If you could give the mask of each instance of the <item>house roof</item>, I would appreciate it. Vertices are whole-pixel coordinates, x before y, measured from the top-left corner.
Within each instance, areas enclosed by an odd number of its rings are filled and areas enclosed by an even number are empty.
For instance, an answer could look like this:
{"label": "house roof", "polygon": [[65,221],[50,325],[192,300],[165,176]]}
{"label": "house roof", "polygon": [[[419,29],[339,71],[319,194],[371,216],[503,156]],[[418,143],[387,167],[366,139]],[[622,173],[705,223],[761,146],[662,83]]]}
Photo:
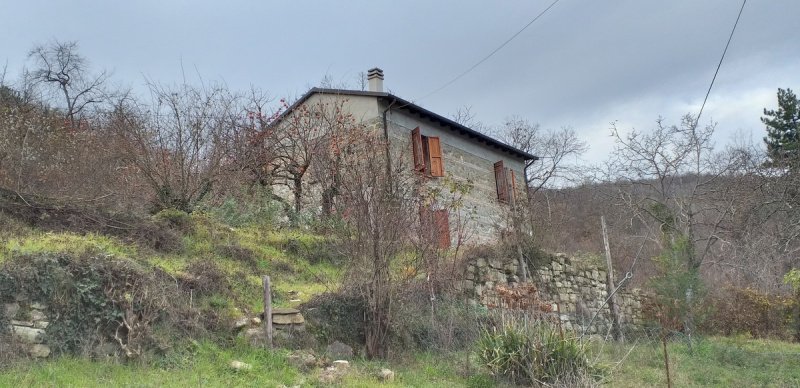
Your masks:
{"label": "house roof", "polygon": [[375,97],[387,101],[392,109],[405,109],[417,114],[428,119],[439,123],[462,135],[475,140],[524,160],[538,160],[538,157],[458,123],[452,120],[428,110],[420,106],[387,92],[360,91],[354,90],[338,89],[316,88],[311,89],[290,106],[284,113],[285,114],[293,110],[313,95],[319,94],[345,95]]}

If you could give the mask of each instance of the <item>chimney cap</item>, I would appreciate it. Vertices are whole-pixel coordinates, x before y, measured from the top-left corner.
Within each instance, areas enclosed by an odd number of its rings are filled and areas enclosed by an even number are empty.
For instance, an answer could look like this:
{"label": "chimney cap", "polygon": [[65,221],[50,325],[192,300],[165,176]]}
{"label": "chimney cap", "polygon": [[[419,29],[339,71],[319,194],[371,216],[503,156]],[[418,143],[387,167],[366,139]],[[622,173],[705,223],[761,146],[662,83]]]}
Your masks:
{"label": "chimney cap", "polygon": [[384,79],[383,70],[377,67],[373,68],[368,70],[368,75],[367,73],[368,78],[377,78]]}

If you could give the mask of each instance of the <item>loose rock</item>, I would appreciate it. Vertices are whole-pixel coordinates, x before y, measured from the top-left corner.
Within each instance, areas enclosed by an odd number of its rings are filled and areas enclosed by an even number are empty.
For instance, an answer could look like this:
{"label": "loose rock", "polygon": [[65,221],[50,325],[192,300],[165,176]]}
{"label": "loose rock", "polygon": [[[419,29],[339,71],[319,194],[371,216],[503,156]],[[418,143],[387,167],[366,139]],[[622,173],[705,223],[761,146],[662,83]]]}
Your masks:
{"label": "loose rock", "polygon": [[327,346],[326,353],[330,358],[340,360],[353,360],[353,348],[339,341],[336,341]]}
{"label": "loose rock", "polygon": [[388,369],[384,368],[379,372],[378,376],[379,380],[383,382],[389,382],[394,381],[395,375],[395,373]]}
{"label": "loose rock", "polygon": [[238,330],[243,328],[247,326],[250,320],[246,317],[242,317],[237,319],[234,323],[234,329]]}
{"label": "loose rock", "polygon": [[348,369],[350,365],[348,360],[336,360],[332,362],[334,369],[340,370],[344,369]]}
{"label": "loose rock", "polygon": [[39,344],[35,344],[30,348],[29,352],[32,357],[39,358],[44,358],[48,357],[51,351],[49,347],[47,345]]}
{"label": "loose rock", "polygon": [[230,366],[233,369],[239,371],[246,370],[250,370],[252,369],[252,365],[239,361],[233,360],[235,361],[231,361]]}

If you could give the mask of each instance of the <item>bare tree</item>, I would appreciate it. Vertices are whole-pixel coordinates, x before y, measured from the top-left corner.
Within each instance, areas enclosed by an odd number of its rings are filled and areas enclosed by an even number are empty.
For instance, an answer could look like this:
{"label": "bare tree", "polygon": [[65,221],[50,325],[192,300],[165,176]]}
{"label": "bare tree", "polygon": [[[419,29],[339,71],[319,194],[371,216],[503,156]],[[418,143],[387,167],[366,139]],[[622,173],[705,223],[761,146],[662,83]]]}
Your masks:
{"label": "bare tree", "polygon": [[[304,179],[315,161],[327,152],[326,147],[342,150],[358,140],[353,136],[361,132],[354,129],[359,125],[345,107],[347,99],[332,99],[305,103],[296,107],[290,112],[276,121],[274,130],[279,132],[275,145],[275,154],[280,164],[274,175],[281,180],[291,189],[294,197],[294,206],[296,211],[302,210],[305,185]],[[338,174],[341,170],[337,165],[341,161],[341,154],[327,159],[317,167],[319,173],[314,177],[323,181],[326,186],[323,193],[326,211],[330,209],[331,202],[336,195],[338,180]]]}
{"label": "bare tree", "polygon": [[[711,139],[715,128],[713,124],[700,127],[693,116],[685,115],[679,125],[668,125],[660,117],[651,132],[631,131],[625,134],[612,122],[612,135],[616,141],[611,170],[615,174],[609,178],[618,183],[620,202],[630,209],[641,224],[652,229],[648,236],[655,236],[653,242],[661,246],[668,273],[672,278],[666,281],[674,293],[668,296],[679,300],[683,298],[685,303],[681,305],[685,330],[691,335],[694,326],[692,310],[700,280],[699,275],[700,267],[716,245],[727,240],[723,234],[734,208],[735,199],[722,184],[724,178],[737,171],[742,164],[739,153],[716,152]],[[685,294],[678,298],[677,291]]]}
{"label": "bare tree", "polygon": [[476,115],[472,111],[472,106],[466,106],[459,107],[454,114],[451,115],[451,119],[457,123],[470,128],[477,131],[482,132],[490,132],[490,128],[486,125],[480,121],[476,120]]}
{"label": "bare tree", "polygon": [[582,170],[577,162],[577,158],[588,150],[588,146],[586,142],[580,139],[572,128],[564,127],[559,130],[542,130],[539,124],[530,123],[528,120],[517,117],[507,119],[498,136],[510,145],[535,155],[539,159],[528,161],[525,167],[526,182],[532,195],[554,183],[562,185],[575,182],[580,179]]}
{"label": "bare tree", "polygon": [[106,71],[102,71],[98,74],[90,74],[87,60],[78,53],[78,43],[73,41],[67,42],[54,41],[48,44],[36,46],[30,51],[28,56],[34,63],[34,67],[26,76],[35,83],[44,84],[52,93],[61,94],[66,121],[72,129],[78,128],[79,121],[84,117],[85,110],[93,105],[103,102],[105,93],[104,86],[109,76]]}
{"label": "bare tree", "polygon": [[235,130],[242,127],[246,115],[238,104],[240,98],[222,86],[217,85],[196,87],[187,84],[171,87],[149,83],[152,100],[151,105],[142,105],[130,100],[120,102],[112,114],[112,124],[128,148],[127,155],[138,168],[152,190],[154,210],[173,208],[189,212],[208,194],[225,170],[223,166],[228,159],[229,151]]}
{"label": "bare tree", "polygon": [[389,333],[395,310],[395,297],[401,287],[396,276],[391,273],[392,264],[408,246],[416,219],[417,200],[413,190],[414,184],[404,180],[412,178],[399,162],[390,172],[385,169],[384,141],[379,131],[370,130],[361,126],[358,135],[359,142],[349,146],[349,152],[339,152],[338,210],[347,227],[340,230],[345,252],[351,258],[344,282],[362,295],[367,303],[367,311],[365,319],[366,353],[369,358],[384,358],[388,355]]}

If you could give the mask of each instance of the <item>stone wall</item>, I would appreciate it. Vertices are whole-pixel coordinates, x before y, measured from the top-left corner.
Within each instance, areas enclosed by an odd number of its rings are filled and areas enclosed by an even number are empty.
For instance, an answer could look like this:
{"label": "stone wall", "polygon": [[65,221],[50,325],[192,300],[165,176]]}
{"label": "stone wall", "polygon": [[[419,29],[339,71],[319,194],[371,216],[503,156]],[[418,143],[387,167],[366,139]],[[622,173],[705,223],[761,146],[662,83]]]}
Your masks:
{"label": "stone wall", "polygon": [[[538,289],[537,297],[552,311],[544,313],[558,316],[564,328],[581,332],[588,327],[587,334],[606,334],[610,328],[611,320],[608,305],[604,303],[608,296],[606,286],[606,271],[586,260],[571,258],[563,254],[556,254],[532,273],[531,283]],[[489,306],[502,306],[503,298],[498,291],[521,286],[518,266],[514,259],[496,259],[476,258],[468,264],[466,280],[466,290],[473,303]],[[638,289],[622,290],[617,293],[617,300],[620,304],[622,327],[631,328],[642,324],[641,306],[642,296]],[[591,321],[596,313],[597,317]]]}
{"label": "stone wall", "polygon": [[2,310],[0,310],[4,319],[0,319],[0,322],[8,322],[8,328],[13,338],[20,343],[24,345],[24,347],[31,356],[41,358],[49,356],[50,350],[46,343],[46,329],[50,323],[46,312],[47,306],[41,303],[33,301],[29,301],[28,298],[22,295],[16,295],[13,302],[1,304]]}

